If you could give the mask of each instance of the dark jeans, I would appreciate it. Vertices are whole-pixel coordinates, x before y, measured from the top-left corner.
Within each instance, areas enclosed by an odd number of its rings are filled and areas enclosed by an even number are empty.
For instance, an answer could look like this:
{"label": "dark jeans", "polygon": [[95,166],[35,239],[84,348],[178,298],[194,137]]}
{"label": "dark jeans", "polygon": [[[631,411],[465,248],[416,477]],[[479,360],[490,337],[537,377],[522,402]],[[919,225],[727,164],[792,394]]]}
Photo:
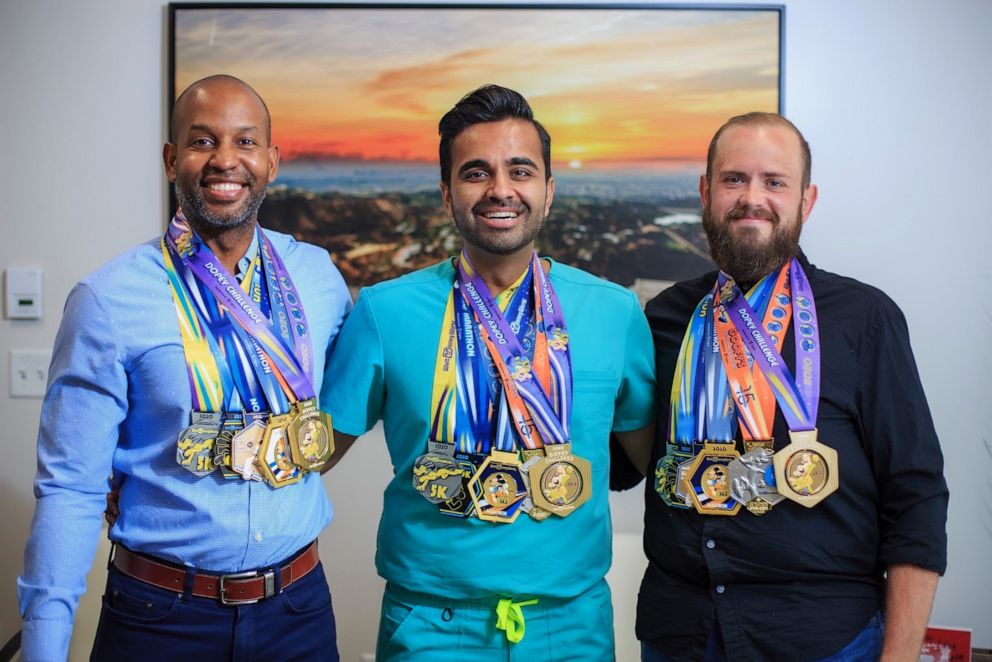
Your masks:
{"label": "dark jeans", "polygon": [[254,604],[239,606],[223,606],[215,599],[180,595],[130,577],[111,567],[91,659],[98,661],[139,660],[145,661],[174,660],[189,662],[201,660],[238,662],[252,660],[322,660],[337,662],[336,630],[330,593],[322,567],[319,563],[315,569],[277,595]]}
{"label": "dark jeans", "polygon": [[[881,614],[876,614],[858,636],[837,653],[814,662],[865,662],[879,659],[882,650],[884,630],[883,620]],[[718,627],[714,627],[710,634],[706,654],[704,658],[704,662],[726,662],[723,643]],[[676,662],[677,658],[669,656],[659,649],[641,642],[641,662]]]}

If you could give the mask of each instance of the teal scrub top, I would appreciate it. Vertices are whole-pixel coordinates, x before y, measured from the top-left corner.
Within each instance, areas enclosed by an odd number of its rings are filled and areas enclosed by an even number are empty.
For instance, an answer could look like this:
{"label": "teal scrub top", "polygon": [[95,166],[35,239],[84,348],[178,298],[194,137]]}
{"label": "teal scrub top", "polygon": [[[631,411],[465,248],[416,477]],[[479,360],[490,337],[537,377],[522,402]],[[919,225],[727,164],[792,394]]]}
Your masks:
{"label": "teal scrub top", "polygon": [[359,436],[383,419],[386,440],[395,475],[385,488],[375,564],[381,577],[408,590],[458,599],[521,595],[567,598],[580,594],[605,576],[612,559],[609,501],[609,433],[636,430],[654,421],[654,355],[650,330],[633,292],[564,264],[551,262],[550,279],[561,303],[568,332],[573,370],[572,452],[592,463],[592,497],[567,518],[553,516],[540,523],[522,513],[512,525],[446,516],[412,488],[412,469],[416,458],[427,450],[434,366],[445,307],[455,275],[451,260],[363,289],[342,330],[324,376],[321,404],[332,416],[335,430]]}

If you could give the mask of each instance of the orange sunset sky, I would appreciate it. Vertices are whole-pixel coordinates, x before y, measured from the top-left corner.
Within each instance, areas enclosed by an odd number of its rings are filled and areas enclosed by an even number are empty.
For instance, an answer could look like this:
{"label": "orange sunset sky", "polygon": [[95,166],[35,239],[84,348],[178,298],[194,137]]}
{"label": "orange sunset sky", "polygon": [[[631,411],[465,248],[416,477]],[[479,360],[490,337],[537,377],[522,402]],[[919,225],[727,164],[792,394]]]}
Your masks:
{"label": "orange sunset sky", "polygon": [[625,9],[318,9],[302,9],[190,9],[177,11],[175,81],[177,91],[205,75],[230,72],[252,84],[268,103],[273,119],[273,141],[281,147],[284,160],[305,158],[436,162],[437,156],[437,121],[461,96],[483,83],[498,83],[524,93],[552,136],[554,161],[588,165],[677,164],[702,161],[710,135],[727,117],[741,112],[778,109],[779,14],[773,11]]}

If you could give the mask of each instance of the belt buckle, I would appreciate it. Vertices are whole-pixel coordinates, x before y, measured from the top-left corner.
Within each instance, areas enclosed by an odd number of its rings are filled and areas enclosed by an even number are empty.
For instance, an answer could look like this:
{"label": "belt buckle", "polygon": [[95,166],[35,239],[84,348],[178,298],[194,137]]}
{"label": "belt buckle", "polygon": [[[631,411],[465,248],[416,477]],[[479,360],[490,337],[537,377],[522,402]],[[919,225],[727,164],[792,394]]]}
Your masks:
{"label": "belt buckle", "polygon": [[[274,572],[270,570],[263,573],[256,571],[250,571],[239,573],[232,573],[219,576],[219,584],[218,591],[221,604],[225,606],[235,606],[248,605],[256,603],[263,599],[271,597],[275,594]],[[264,580],[264,594],[262,598],[248,599],[227,599],[225,592],[225,583],[230,580],[251,579],[251,578],[262,577]]]}

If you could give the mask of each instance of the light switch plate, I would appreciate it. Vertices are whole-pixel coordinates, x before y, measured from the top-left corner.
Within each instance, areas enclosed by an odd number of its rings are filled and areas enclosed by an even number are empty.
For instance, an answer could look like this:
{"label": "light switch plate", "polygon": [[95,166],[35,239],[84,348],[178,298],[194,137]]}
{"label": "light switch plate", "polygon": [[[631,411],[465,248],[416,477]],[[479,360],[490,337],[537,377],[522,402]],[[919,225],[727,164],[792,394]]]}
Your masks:
{"label": "light switch plate", "polygon": [[51,362],[51,352],[46,350],[10,350],[10,396],[17,398],[40,398],[44,396],[47,386],[49,366]]}

